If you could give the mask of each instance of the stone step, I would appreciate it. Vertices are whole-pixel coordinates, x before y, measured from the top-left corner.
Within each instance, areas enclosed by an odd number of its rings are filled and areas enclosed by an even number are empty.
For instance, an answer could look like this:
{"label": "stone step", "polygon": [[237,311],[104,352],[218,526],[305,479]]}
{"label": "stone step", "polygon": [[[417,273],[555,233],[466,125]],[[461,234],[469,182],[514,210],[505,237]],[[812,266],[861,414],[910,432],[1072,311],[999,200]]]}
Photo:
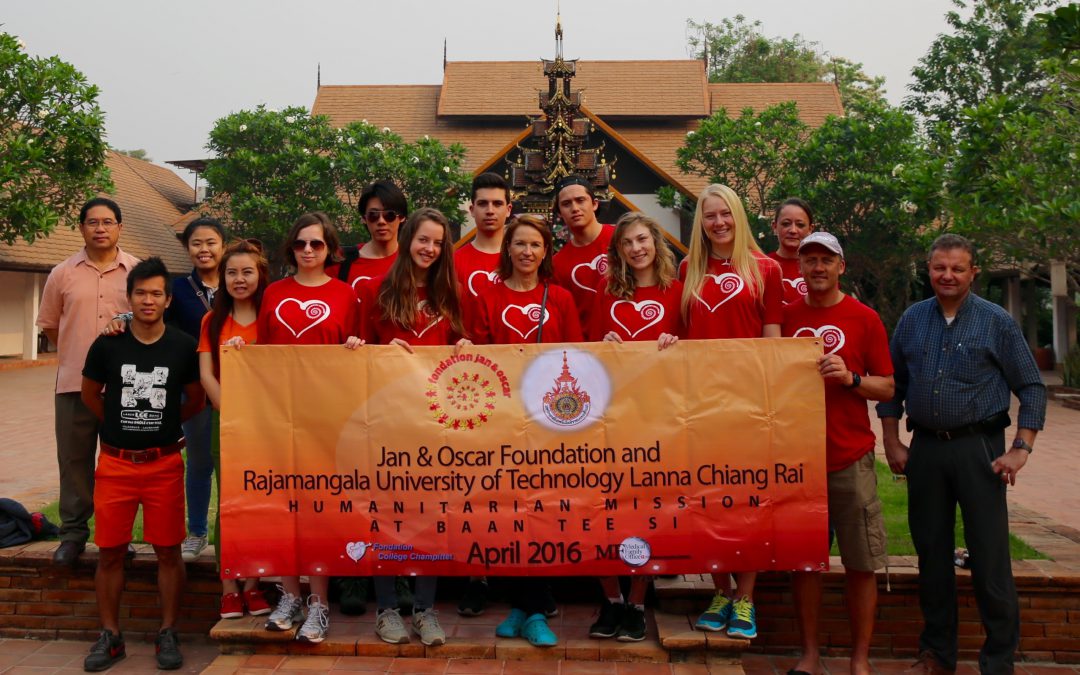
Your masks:
{"label": "stone step", "polygon": [[[661,663],[697,663],[738,664],[745,641],[715,638],[708,643],[703,632],[697,647],[675,629],[679,617],[657,615],[647,609],[648,633],[645,641],[629,643],[588,638],[588,628],[596,618],[596,606],[568,604],[560,606],[560,614],[548,620],[560,643],[553,648],[535,648],[522,639],[496,638],[495,627],[509,612],[509,605],[495,604],[479,617],[460,617],[451,603],[438,603],[439,617],[448,639],[445,645],[426,647],[414,636],[410,643],[401,645],[385,643],[374,634],[375,616],[373,610],[361,616],[345,616],[332,607],[327,639],[316,646],[295,641],[295,631],[273,632],[264,630],[265,616],[220,621],[210,630],[210,637],[218,643],[222,654],[310,655],[456,659],[479,659],[511,661],[594,661]],[[677,647],[665,648],[662,642],[665,637]],[[706,652],[724,656],[708,660]],[[682,616],[683,627],[689,629],[688,618]]]}

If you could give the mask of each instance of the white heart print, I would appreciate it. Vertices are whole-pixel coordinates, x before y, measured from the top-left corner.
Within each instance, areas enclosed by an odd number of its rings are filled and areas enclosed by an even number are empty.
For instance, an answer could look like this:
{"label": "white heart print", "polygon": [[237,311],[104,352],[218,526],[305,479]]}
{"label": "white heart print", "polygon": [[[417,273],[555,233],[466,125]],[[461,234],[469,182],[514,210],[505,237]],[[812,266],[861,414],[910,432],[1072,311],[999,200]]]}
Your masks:
{"label": "white heart print", "polygon": [[476,270],[469,275],[467,282],[468,289],[472,296],[478,296],[478,292],[473,283],[474,278],[479,277],[486,277],[493,284],[498,284],[501,280],[497,272],[493,271]]}
{"label": "white heart print", "polygon": [[[613,321],[623,329],[633,339],[639,334],[662,320],[665,314],[664,305],[654,300],[645,300],[638,302],[619,300],[612,304],[610,312]],[[632,307],[643,320],[649,322],[635,330],[631,330],[617,317],[616,308],[621,305],[627,305]]]}
{"label": "white heart print", "polygon": [[574,267],[571,272],[571,280],[577,286],[589,292],[595,293],[598,279],[589,279],[585,278],[585,284],[578,280],[578,275],[579,271],[591,270],[601,278],[605,273],[607,268],[607,255],[602,253],[598,255],[588,262],[579,264]]}
{"label": "white heart print", "polygon": [[844,346],[846,339],[844,332],[838,327],[831,325],[825,325],[817,328],[807,327],[801,327],[794,333],[793,337],[806,337],[813,336],[822,340],[826,351],[826,355],[830,355],[837,352]]}
{"label": "white heart print", "polygon": [[428,323],[419,333],[414,329],[410,330],[417,338],[421,337],[433,327],[442,321],[443,317],[440,315],[436,317],[432,313],[426,300],[422,300],[417,303],[417,311],[419,318],[427,319]]}
{"label": "white heart print", "polygon": [[348,542],[345,548],[347,556],[355,562],[359,562],[365,555],[369,546],[370,545],[364,542],[359,541],[355,542]]}
{"label": "white heart print", "polygon": [[[540,304],[532,303],[523,307],[518,305],[509,305],[504,308],[501,317],[504,324],[522,337],[522,339],[527,339],[539,327],[541,316],[545,325],[550,317],[550,312],[541,309]],[[520,327],[514,324],[525,323]]]}
{"label": "white heart print", "polygon": [[695,294],[698,299],[712,312],[739,294],[745,287],[745,283],[741,277],[736,273],[726,272],[719,275],[709,274],[705,274],[705,284],[709,283],[710,278],[720,289],[721,293],[726,294],[720,300],[711,306],[707,304],[700,294]]}
{"label": "white heart print", "polygon": [[801,295],[805,296],[807,293],[807,285],[805,280],[802,276],[794,279],[783,279],[783,282],[795,290]]}
{"label": "white heart print", "polygon": [[[279,303],[275,310],[275,314],[280,322],[298,339],[310,329],[326,320],[331,314],[329,305],[323,301],[315,299],[304,301],[300,301],[294,298],[286,298]],[[288,304],[294,304],[299,307],[301,314],[300,326],[295,327],[282,315],[282,311]],[[304,319],[308,320],[304,326]]]}

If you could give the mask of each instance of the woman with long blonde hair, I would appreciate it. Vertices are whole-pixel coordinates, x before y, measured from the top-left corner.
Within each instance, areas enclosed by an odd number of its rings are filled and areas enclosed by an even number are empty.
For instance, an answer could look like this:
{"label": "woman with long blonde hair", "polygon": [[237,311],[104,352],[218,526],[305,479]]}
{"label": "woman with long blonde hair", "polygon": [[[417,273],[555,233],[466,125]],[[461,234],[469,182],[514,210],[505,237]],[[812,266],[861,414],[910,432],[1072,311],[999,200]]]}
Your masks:
{"label": "woman with long blonde hair", "polygon": [[[705,188],[697,200],[689,253],[681,269],[684,285],[681,305],[686,327],[686,337],[692,339],[712,339],[780,337],[783,317],[783,284],[779,265],[764,255],[754,239],[741,201],[732,189],[724,185],[712,184]],[[726,630],[730,637],[756,638],[756,617],[752,597],[757,572],[735,572],[736,587],[732,592],[730,574],[712,574],[716,593],[708,609],[700,616],[695,625],[698,629],[715,632]]]}

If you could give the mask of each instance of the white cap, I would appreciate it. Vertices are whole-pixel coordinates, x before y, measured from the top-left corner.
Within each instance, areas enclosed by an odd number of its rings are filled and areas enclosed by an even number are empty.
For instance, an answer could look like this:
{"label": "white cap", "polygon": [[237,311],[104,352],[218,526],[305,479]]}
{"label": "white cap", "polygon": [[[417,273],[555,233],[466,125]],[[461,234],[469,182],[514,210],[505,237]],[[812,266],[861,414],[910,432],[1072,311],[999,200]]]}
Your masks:
{"label": "white cap", "polygon": [[844,256],[843,250],[839,242],[835,236],[829,233],[820,231],[811,233],[801,241],[798,249],[800,254],[809,245],[817,244],[827,249],[843,258]]}

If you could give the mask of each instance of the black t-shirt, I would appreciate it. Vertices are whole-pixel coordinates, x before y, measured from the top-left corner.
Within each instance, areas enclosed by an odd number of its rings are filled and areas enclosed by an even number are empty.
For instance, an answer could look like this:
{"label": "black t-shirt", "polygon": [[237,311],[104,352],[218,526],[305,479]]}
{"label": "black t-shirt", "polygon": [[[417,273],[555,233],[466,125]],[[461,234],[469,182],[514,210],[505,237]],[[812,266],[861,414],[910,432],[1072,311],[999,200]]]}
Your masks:
{"label": "black t-shirt", "polygon": [[144,344],[131,335],[130,329],[116,336],[99,336],[90,347],[83,371],[85,377],[105,384],[104,406],[105,417],[100,433],[102,442],[119,448],[135,450],[168,445],[181,439],[181,394],[185,386],[199,379],[196,341],[179,329],[167,326],[163,336],[152,344]]}

